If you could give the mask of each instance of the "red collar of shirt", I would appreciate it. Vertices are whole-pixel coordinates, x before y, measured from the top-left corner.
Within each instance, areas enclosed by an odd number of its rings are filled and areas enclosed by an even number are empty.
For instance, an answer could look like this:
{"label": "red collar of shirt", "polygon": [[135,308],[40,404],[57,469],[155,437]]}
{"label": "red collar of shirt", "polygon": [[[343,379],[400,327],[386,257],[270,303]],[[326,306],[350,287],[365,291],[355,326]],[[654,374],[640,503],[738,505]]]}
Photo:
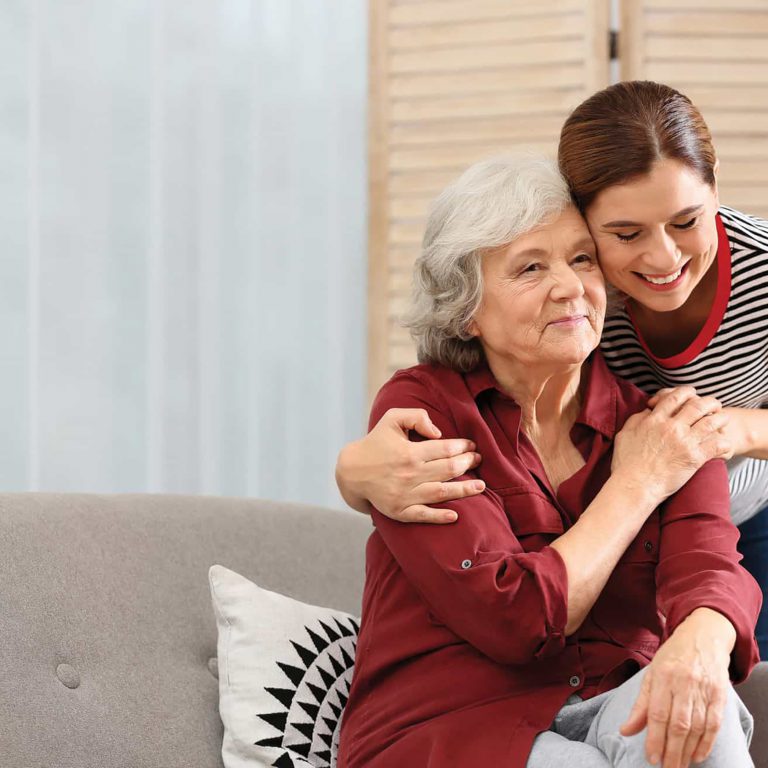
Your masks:
{"label": "red collar of shirt", "polygon": [[[614,438],[616,431],[618,386],[613,375],[609,371],[600,350],[595,350],[584,365],[588,367],[586,389],[580,412],[575,422],[599,432],[610,440]],[[504,398],[515,404],[518,421],[518,431],[520,410],[516,403],[501,388],[487,363],[483,362],[480,366],[466,374],[464,378],[470,393],[475,401],[483,393],[489,390],[495,390]]]}

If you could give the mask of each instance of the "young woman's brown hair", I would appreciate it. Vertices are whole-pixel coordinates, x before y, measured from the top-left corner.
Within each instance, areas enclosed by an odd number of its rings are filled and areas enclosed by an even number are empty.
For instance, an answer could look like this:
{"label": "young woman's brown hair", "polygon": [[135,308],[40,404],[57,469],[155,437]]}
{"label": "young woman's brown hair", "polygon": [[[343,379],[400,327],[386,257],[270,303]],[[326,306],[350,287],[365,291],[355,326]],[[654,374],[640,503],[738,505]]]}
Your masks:
{"label": "young woman's brown hair", "polygon": [[579,105],[567,119],[561,132],[558,156],[561,171],[569,183],[576,204],[583,212],[603,189],[649,173],[655,162],[661,159],[674,159],[694,170],[705,183],[714,186],[716,157],[709,130],[701,114],[688,98],[669,86],[649,81],[628,81],[618,83],[598,92]]}

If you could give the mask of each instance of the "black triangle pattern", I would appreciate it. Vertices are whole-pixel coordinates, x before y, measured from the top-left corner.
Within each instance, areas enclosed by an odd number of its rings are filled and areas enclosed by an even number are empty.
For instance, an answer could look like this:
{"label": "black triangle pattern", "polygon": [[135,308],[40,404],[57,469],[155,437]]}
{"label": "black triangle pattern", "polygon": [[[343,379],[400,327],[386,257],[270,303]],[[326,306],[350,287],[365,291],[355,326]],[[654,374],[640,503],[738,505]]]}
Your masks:
{"label": "black triangle pattern", "polygon": [[334,617],[334,622],[339,629],[341,635],[345,637],[349,637],[355,634],[352,630],[341,623],[337,617]]}
{"label": "black triangle pattern", "polygon": [[282,747],[282,735],[278,735],[278,736],[265,739],[255,742],[255,746],[272,747]]}
{"label": "black triangle pattern", "polygon": [[317,658],[317,654],[305,648],[296,642],[292,640],[290,642],[301,658],[304,663],[306,668],[309,669]]}
{"label": "black triangle pattern", "polygon": [[289,749],[299,753],[303,757],[308,759],[311,748],[311,742],[307,742],[305,743],[286,745]]}
{"label": "black triangle pattern", "polygon": [[265,690],[277,699],[287,710],[290,709],[294,697],[295,691],[292,689],[284,689],[267,687]]}
{"label": "black triangle pattern", "polygon": [[307,682],[307,686],[313,694],[317,702],[321,705],[324,700],[326,691],[319,687],[311,683]]}
{"label": "black triangle pattern", "polygon": [[291,665],[280,662],[277,662],[278,665],[295,686],[299,687],[306,671]]}
{"label": "black triangle pattern", "polygon": [[336,676],[336,677],[340,677],[344,674],[346,670],[336,659],[333,655],[329,653],[328,656]]}
{"label": "black triangle pattern", "polygon": [[260,714],[258,717],[271,725],[276,729],[284,732],[287,720],[287,712],[283,713]]}
{"label": "black triangle pattern", "polygon": [[316,720],[319,714],[320,708],[319,706],[299,701],[298,703],[301,708],[308,714],[310,718],[314,721]]}
{"label": "black triangle pattern", "polygon": [[[304,627],[309,644],[297,638],[288,641],[306,669],[299,667],[284,656],[285,661],[274,662],[294,688],[264,687],[265,691],[283,706],[285,711],[277,712],[266,710],[256,716],[261,720],[281,732],[278,736],[266,738],[254,743],[259,747],[283,749],[282,753],[271,765],[277,768],[329,768],[333,762],[338,743],[338,732],[343,709],[347,702],[359,624],[353,617],[329,615],[323,620],[318,619],[314,627]],[[306,715],[310,722],[302,721]]]}
{"label": "black triangle pattern", "polygon": [[329,639],[333,642],[338,640],[342,637],[327,624],[323,621],[319,621],[320,625],[322,626],[326,633]]}
{"label": "black triangle pattern", "polygon": [[311,630],[310,628],[306,628],[307,632],[312,640],[319,654],[320,653],[327,648],[329,644],[329,642],[316,633]]}
{"label": "black triangle pattern", "polygon": [[273,768],[295,768],[293,761],[290,756],[287,752],[283,752],[277,759],[274,763],[272,763]]}

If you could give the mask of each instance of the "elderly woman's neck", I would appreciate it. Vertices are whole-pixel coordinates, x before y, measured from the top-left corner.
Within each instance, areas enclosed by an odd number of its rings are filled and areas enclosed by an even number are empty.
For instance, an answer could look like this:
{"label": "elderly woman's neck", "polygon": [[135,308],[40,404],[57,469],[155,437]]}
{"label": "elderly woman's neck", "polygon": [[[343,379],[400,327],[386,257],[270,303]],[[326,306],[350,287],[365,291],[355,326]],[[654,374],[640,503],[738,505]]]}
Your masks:
{"label": "elderly woman's neck", "polygon": [[580,388],[583,366],[576,365],[566,370],[538,369],[527,367],[506,367],[502,370],[495,370],[492,364],[492,370],[502,389],[514,399],[521,409],[521,426],[530,438],[560,433],[567,436],[578,414],[581,402],[580,395]]}

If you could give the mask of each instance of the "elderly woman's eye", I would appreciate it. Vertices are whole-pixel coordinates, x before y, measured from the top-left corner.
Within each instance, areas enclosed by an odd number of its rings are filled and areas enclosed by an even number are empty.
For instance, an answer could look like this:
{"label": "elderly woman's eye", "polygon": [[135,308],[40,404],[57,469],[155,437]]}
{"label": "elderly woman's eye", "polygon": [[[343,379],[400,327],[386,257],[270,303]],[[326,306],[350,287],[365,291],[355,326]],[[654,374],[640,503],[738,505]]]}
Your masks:
{"label": "elderly woman's eye", "polygon": [[638,231],[628,234],[615,233],[618,239],[623,242],[629,242],[635,239],[638,235],[640,231]]}
{"label": "elderly woman's eye", "polygon": [[541,268],[541,265],[537,263],[533,263],[528,265],[522,270],[522,273],[531,273],[537,271]]}
{"label": "elderly woman's eye", "polygon": [[593,261],[593,257],[590,254],[584,253],[576,256],[574,261],[578,263],[590,263]]}

